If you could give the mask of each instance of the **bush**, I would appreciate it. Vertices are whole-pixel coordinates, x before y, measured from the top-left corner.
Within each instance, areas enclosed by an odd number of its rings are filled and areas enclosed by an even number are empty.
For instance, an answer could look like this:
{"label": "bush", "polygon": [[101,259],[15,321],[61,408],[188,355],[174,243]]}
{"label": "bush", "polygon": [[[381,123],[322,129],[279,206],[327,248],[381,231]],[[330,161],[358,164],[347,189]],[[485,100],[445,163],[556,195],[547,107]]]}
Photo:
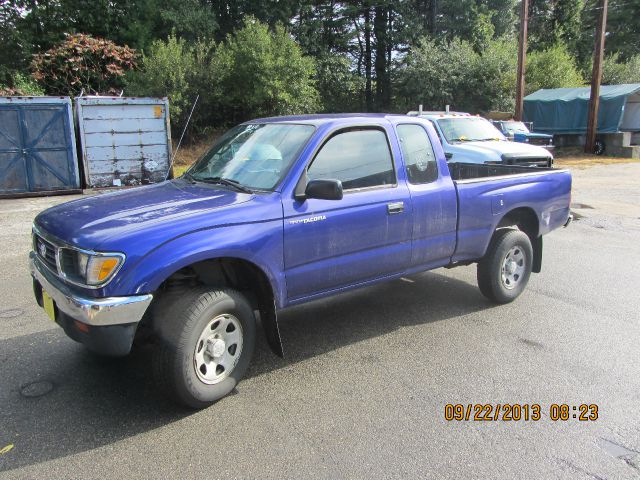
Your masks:
{"label": "bush", "polygon": [[531,93],[544,88],[548,89],[552,88],[575,87],[583,86],[585,81],[580,72],[573,57],[570,55],[565,45],[559,44],[546,50],[538,52],[532,52],[527,55],[527,60],[525,80],[526,84],[526,94]]}
{"label": "bush", "polygon": [[237,122],[262,116],[299,114],[317,111],[320,107],[319,96],[315,86],[314,76],[316,71],[313,59],[303,55],[301,49],[282,26],[277,26],[270,32],[267,26],[249,17],[243,28],[228,37],[225,43],[219,45],[213,57],[212,72],[220,81],[221,94],[220,103],[224,117]]}
{"label": "bush", "polygon": [[140,69],[129,74],[127,78],[127,95],[168,97],[172,129],[177,132],[183,129],[194,101],[199,92],[200,98],[191,125],[198,134],[205,127],[210,115],[205,105],[218,100],[218,96],[212,90],[215,83],[210,73],[210,56],[215,44],[199,42],[192,46],[187,42],[171,34],[166,41],[159,40],[154,41],[148,53],[143,54]]}
{"label": "bush", "polygon": [[44,91],[37,83],[34,79],[19,73],[15,73],[11,80],[11,86],[8,86],[0,84],[0,96],[41,96],[45,94]]}
{"label": "bush", "polygon": [[136,68],[137,51],[126,46],[120,46],[111,41],[92,37],[84,34],[66,35],[65,40],[44,53],[35,55],[32,64],[33,76],[48,94],[59,95],[78,95],[82,90],[86,93],[116,93],[124,86],[123,78],[126,72]]}
{"label": "bush", "polygon": [[632,57],[626,62],[622,62],[618,53],[614,53],[604,60],[603,69],[602,83],[609,85],[635,83],[640,83],[640,55],[636,55]]}

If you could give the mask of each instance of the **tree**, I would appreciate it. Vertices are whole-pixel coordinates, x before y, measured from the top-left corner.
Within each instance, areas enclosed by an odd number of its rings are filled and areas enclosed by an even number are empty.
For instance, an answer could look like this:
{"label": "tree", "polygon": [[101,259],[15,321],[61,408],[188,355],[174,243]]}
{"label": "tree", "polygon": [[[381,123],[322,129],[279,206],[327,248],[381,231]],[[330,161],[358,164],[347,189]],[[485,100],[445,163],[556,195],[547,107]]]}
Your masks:
{"label": "tree", "polygon": [[[566,44],[570,51],[574,51],[582,30],[582,14],[584,6],[584,0],[531,0],[529,7],[529,47],[534,51],[547,49],[561,43]],[[593,36],[593,29],[591,35]]]}
{"label": "tree", "polygon": [[635,83],[640,83],[640,54],[633,56],[627,62],[623,62],[619,53],[615,53],[608,56],[604,59],[602,83],[608,85]]}
{"label": "tree", "polygon": [[186,123],[192,105],[197,95],[201,95],[198,107],[194,112],[192,126],[198,135],[206,128],[211,119],[211,111],[217,110],[220,95],[216,88],[216,80],[211,71],[210,62],[216,43],[200,41],[194,44],[170,34],[166,41],[158,40],[152,43],[148,53],[143,54],[139,70],[130,73],[127,78],[127,95],[168,97],[173,131],[179,132]]}
{"label": "tree", "polygon": [[282,26],[277,26],[271,32],[266,25],[250,17],[245,23],[243,28],[228,37],[225,43],[219,45],[213,57],[212,68],[220,81],[220,85],[225,93],[221,100],[221,107],[226,119],[236,122],[261,116],[308,113],[316,111],[320,108],[318,92],[315,87],[315,65],[312,58],[303,55],[301,49]]}
{"label": "tree", "polygon": [[579,87],[585,84],[584,78],[578,68],[574,59],[569,53],[567,47],[563,44],[558,44],[543,51],[535,52],[531,52],[527,57],[527,65],[525,79],[527,94],[531,93],[543,88]]}
{"label": "tree", "polygon": [[32,63],[33,76],[48,94],[59,95],[76,95],[83,91],[87,93],[114,93],[124,85],[124,77],[126,73],[136,67],[137,54],[135,50],[125,46],[120,46],[108,40],[96,38],[82,34],[66,35],[65,40],[44,53],[35,56]]}
{"label": "tree", "polygon": [[363,94],[365,86],[364,79],[351,69],[350,59],[346,55],[334,54],[327,54],[317,58],[316,86],[320,96],[320,101],[325,112],[355,112],[363,110]]}
{"label": "tree", "polygon": [[450,105],[451,109],[479,113],[497,109],[501,110],[512,109],[515,86],[516,51],[514,39],[490,40],[482,53],[475,52],[471,42],[455,39],[450,42],[437,42],[425,36],[420,42],[417,48],[413,49],[400,64],[396,76],[397,89],[396,104],[401,110],[415,110],[418,104],[423,104],[427,110],[444,110],[445,105]]}

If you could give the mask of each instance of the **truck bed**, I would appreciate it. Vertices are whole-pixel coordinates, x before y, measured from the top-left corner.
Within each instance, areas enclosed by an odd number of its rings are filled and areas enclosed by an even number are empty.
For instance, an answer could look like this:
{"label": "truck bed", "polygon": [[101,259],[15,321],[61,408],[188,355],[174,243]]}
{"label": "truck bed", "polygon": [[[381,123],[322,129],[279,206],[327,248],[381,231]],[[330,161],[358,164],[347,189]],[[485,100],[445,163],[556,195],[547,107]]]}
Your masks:
{"label": "truck bed", "polygon": [[500,219],[513,210],[525,211],[535,219],[538,226],[538,235],[542,235],[565,224],[570,213],[571,183],[571,174],[566,170],[553,168],[454,163],[448,164],[458,197],[458,234],[456,250],[451,261],[457,262],[473,260],[483,256]]}
{"label": "truck bed", "polygon": [[453,181],[464,180],[468,180],[491,177],[497,177],[522,174],[529,174],[557,170],[552,167],[536,167],[526,166],[504,165],[477,164],[471,163],[459,163],[457,162],[448,164]]}

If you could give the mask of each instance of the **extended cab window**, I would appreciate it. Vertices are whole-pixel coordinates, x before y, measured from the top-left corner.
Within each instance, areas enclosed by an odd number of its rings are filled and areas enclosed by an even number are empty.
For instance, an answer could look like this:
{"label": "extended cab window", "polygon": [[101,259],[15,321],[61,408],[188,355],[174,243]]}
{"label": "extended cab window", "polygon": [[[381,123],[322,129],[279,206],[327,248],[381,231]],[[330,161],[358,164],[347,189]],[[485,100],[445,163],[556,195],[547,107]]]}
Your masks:
{"label": "extended cab window", "polygon": [[421,184],[433,182],[438,178],[438,174],[437,165],[434,152],[428,135],[422,126],[414,124],[397,125],[397,130],[408,176],[409,182],[413,184]]}
{"label": "extended cab window", "polygon": [[337,134],[328,140],[318,153],[309,168],[307,174],[309,180],[322,179],[336,179],[341,180],[344,190],[356,189],[395,184],[395,175],[392,158],[385,133],[377,129],[365,129],[361,130],[351,130]]}

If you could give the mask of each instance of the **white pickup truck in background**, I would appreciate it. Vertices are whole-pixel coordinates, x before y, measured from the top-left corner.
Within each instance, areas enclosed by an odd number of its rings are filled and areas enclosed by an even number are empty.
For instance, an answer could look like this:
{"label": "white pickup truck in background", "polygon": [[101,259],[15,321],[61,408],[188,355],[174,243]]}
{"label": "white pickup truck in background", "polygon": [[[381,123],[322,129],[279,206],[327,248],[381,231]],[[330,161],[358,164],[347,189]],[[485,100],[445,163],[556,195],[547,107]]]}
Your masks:
{"label": "white pickup truck in background", "polygon": [[499,164],[508,165],[549,167],[553,166],[553,156],[547,149],[530,144],[510,141],[489,121],[481,117],[459,112],[425,112],[421,113],[413,111],[408,114],[430,120],[434,126],[444,149],[448,162],[455,163]]}

